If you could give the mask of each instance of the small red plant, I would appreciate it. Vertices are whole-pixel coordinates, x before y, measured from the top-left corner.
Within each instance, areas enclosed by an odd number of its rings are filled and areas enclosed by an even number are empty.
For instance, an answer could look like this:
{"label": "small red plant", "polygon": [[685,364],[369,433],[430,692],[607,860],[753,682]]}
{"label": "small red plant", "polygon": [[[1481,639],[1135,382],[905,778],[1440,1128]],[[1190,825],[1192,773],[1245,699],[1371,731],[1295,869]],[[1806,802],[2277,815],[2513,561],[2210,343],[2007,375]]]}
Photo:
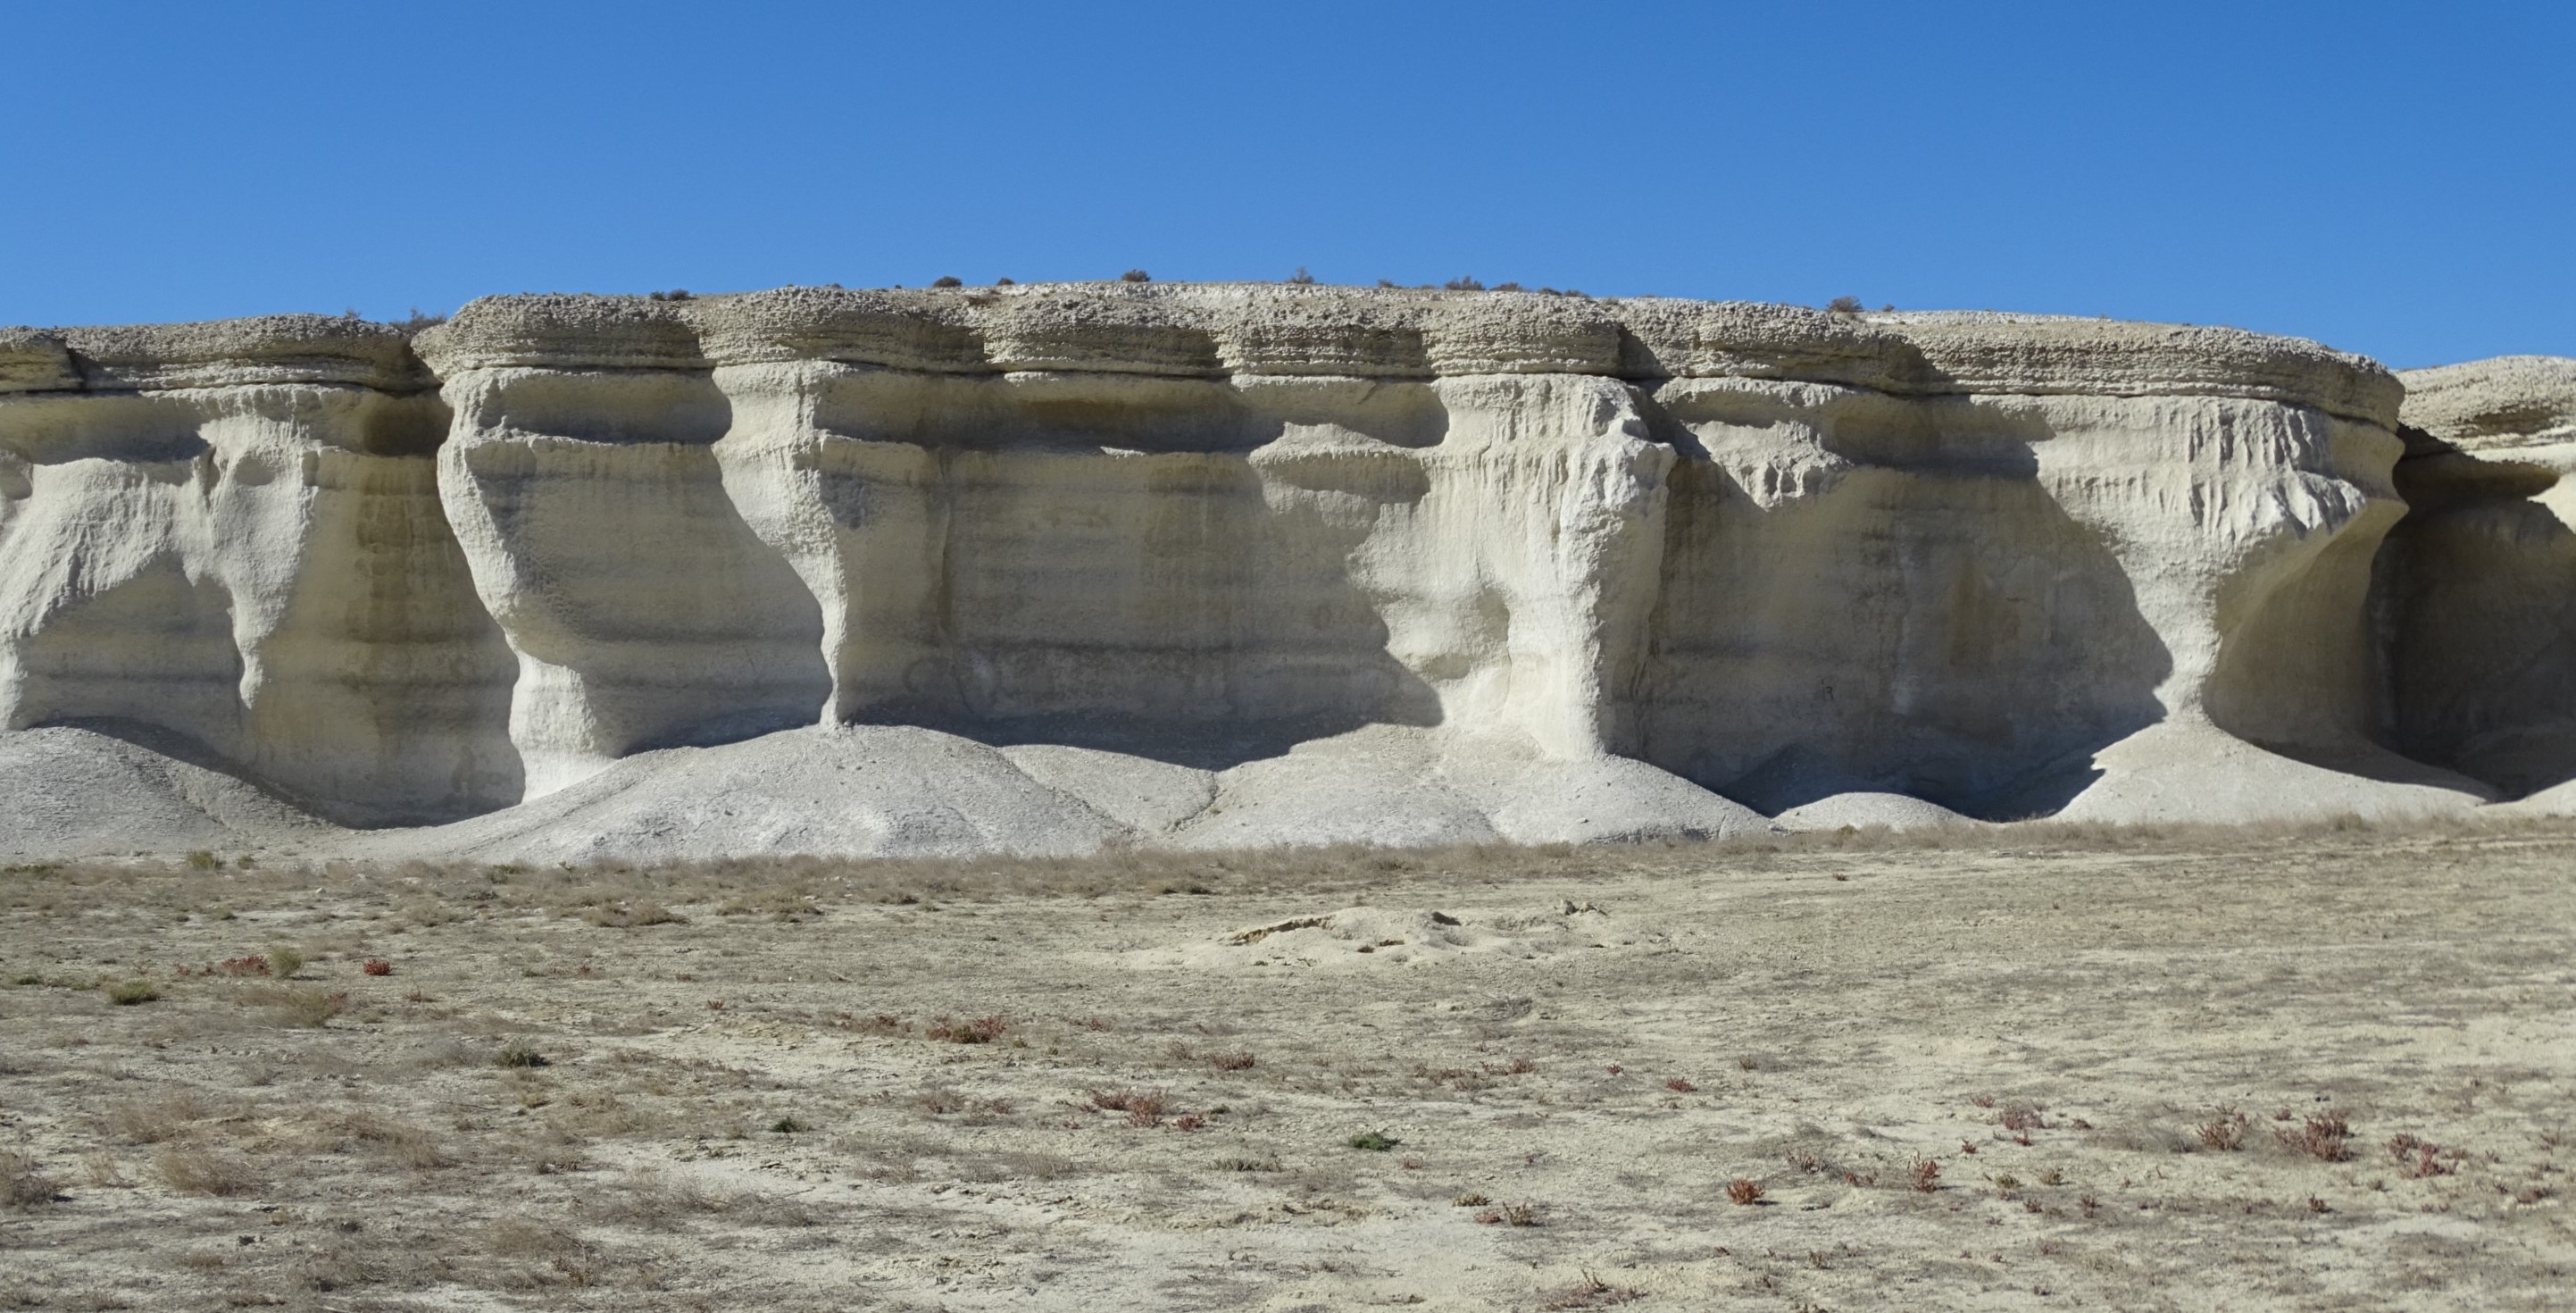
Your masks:
{"label": "small red plant", "polygon": [[1735,1204],[1745,1206],[1756,1204],[1764,1196],[1764,1189],[1759,1183],[1747,1178],[1739,1178],[1730,1182],[1725,1189],[1728,1199]]}
{"label": "small red plant", "polygon": [[2283,1147],[2328,1162],[2345,1161],[2352,1157],[2349,1145],[2350,1128],[2347,1117],[2338,1111],[2309,1115],[2297,1130],[2277,1126],[2273,1133]]}
{"label": "small red plant", "polygon": [[271,974],[271,964],[265,955],[253,954],[242,957],[224,960],[219,969],[229,976],[267,976]]}
{"label": "small red plant", "polygon": [[1698,1087],[1685,1078],[1679,1077],[1669,1078],[1665,1083],[1666,1089],[1679,1093],[1688,1093],[1697,1092]]}
{"label": "small red plant", "polygon": [[1196,1131],[1206,1126],[1207,1120],[1204,1115],[1196,1113],[1188,1113],[1175,1118],[1172,1123],[1175,1129],[1185,1132]]}
{"label": "small red plant", "polygon": [[1010,1023],[1001,1016],[989,1016],[971,1020],[954,1022],[943,1019],[933,1024],[924,1032],[926,1039],[963,1044],[984,1044],[992,1042],[1008,1029]]}
{"label": "small red plant", "polygon": [[2045,1105],[2017,1105],[2008,1106],[2001,1115],[2001,1124],[2006,1130],[2026,1133],[2033,1130],[2046,1129],[2043,1114],[2045,1110]]}
{"label": "small red plant", "polygon": [[391,962],[378,958],[371,958],[364,961],[361,966],[362,973],[369,976],[383,977],[391,975],[393,970]]}
{"label": "small red plant", "polygon": [[2434,1176],[2455,1174],[2459,1152],[2402,1132],[2388,1141],[2387,1148],[2399,1164],[2402,1176],[2417,1179]]}
{"label": "small red plant", "polygon": [[2198,1126],[2195,1131],[2196,1137],[2203,1146],[2214,1151],[2227,1152],[2241,1148],[2246,1133],[2252,1124],[2250,1117],[2240,1112],[2223,1108],[2216,1111],[2213,1119]]}
{"label": "small red plant", "polygon": [[1910,1166],[1911,1188],[1917,1192],[1932,1193],[1939,1189],[1940,1166],[1937,1161],[1929,1158],[1919,1158]]}
{"label": "small red plant", "polygon": [[1257,1058],[1251,1051],[1227,1054],[1219,1054],[1211,1056],[1209,1061],[1212,1068],[1219,1071],[1238,1071],[1253,1068],[1256,1064]]}
{"label": "small red plant", "polygon": [[1166,1104],[1166,1096],[1162,1090],[1138,1090],[1132,1089],[1117,1091],[1094,1091],[1090,1096],[1091,1106],[1102,1111],[1122,1111],[1127,1113],[1126,1124],[1136,1128],[1149,1128],[1160,1124]]}

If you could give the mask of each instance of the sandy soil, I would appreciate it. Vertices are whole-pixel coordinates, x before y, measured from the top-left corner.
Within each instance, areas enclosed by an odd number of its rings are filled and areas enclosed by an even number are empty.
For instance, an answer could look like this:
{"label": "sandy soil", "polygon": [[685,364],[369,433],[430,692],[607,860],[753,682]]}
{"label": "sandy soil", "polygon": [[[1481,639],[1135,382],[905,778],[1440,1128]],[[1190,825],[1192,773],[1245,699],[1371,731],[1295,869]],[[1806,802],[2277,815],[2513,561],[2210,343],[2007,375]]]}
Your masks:
{"label": "sandy soil", "polygon": [[2566,1136],[2576,1131],[2576,827],[2120,837],[2036,826],[1912,841],[1820,837],[1723,846],[930,864],[737,864],[658,871],[395,867],[12,867],[0,890],[0,1308],[1201,1309],[1877,1308],[2428,1309],[2564,1307],[2576,1275]]}

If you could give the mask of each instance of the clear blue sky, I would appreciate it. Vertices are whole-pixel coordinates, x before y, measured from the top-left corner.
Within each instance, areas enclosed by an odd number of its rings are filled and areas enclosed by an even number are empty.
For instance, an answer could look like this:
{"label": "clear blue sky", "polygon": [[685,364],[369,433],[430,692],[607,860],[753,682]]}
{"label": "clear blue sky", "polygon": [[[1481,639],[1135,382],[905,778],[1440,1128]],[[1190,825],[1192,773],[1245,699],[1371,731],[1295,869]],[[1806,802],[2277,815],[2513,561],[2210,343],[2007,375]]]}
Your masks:
{"label": "clear blue sky", "polygon": [[0,0],[0,95],[13,125],[0,179],[0,323],[122,322],[350,308],[379,319],[501,291],[693,288],[1104,278],[1138,265],[1162,279],[1439,280],[1462,274],[1623,294],[2012,309],[2224,324],[2310,336],[2405,367],[2508,352],[2576,352],[2576,2],[1806,3],[900,4],[46,3]]}

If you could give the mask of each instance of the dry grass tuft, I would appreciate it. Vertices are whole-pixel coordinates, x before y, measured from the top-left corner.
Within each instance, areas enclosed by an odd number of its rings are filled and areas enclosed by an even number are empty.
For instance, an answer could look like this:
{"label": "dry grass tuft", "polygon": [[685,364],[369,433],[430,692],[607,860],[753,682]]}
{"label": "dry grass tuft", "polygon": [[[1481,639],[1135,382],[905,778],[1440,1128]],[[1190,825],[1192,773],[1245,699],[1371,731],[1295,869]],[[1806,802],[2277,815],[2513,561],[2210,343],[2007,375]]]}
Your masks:
{"label": "dry grass tuft", "polygon": [[207,1105],[194,1093],[180,1091],[149,1098],[126,1100],[111,1104],[98,1118],[100,1129],[111,1138],[121,1143],[135,1145],[158,1143],[175,1138],[185,1132],[191,1124],[205,1120],[213,1114]]}
{"label": "dry grass tuft", "polygon": [[37,1159],[27,1154],[7,1150],[0,1153],[0,1203],[13,1208],[31,1207],[55,1201],[60,1189],[60,1181],[42,1169]]}
{"label": "dry grass tuft", "polygon": [[1587,1269],[1573,1284],[1551,1293],[1542,1300],[1540,1307],[1545,1310],[1576,1310],[1610,1307],[1628,1303],[1644,1298],[1644,1291],[1639,1288],[1614,1286]]}
{"label": "dry grass tuft", "polygon": [[274,1024],[289,1028],[323,1028],[347,1010],[351,999],[348,993],[312,986],[300,988],[280,987],[257,987],[245,990],[239,997],[243,1004],[261,1009]]}
{"label": "dry grass tuft", "polygon": [[260,1186],[259,1176],[249,1163],[198,1148],[174,1146],[163,1150],[155,1159],[156,1170],[166,1184],[180,1192],[232,1198],[251,1193]]}

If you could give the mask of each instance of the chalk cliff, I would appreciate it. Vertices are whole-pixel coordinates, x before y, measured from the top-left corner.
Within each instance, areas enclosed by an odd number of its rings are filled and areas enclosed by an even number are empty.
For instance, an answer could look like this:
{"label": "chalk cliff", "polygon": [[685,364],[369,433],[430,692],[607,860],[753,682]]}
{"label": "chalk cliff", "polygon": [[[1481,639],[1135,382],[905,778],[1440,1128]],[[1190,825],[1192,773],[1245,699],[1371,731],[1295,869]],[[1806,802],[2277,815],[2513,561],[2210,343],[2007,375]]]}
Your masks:
{"label": "chalk cliff", "polygon": [[2486,780],[2513,796],[2537,793],[2576,778],[2576,528],[2576,489],[2565,482],[2576,469],[2576,360],[2525,356],[2407,372],[2402,431],[2409,445],[2397,479],[2411,510],[2380,561],[2379,620],[2385,632],[2393,742],[2404,752]]}
{"label": "chalk cliff", "polygon": [[690,299],[487,297],[415,339],[351,320],[305,319],[0,333],[0,709],[8,727],[81,726],[248,778],[341,825],[459,822],[346,844],[580,856],[782,848],[827,851],[1061,850],[1116,840],[1200,845],[1645,838],[1857,817],[2263,818],[2459,809],[2529,782],[2494,768],[2493,721],[2521,733],[2533,702],[2477,703],[2495,679],[2408,618],[2466,595],[2432,579],[2441,536],[2415,531],[2392,473],[2449,458],[2399,421],[2401,382],[2366,359],[2233,330],[1984,314],[1843,316],[1768,305],[1260,285],[1078,285],[903,292],[804,288]]}

